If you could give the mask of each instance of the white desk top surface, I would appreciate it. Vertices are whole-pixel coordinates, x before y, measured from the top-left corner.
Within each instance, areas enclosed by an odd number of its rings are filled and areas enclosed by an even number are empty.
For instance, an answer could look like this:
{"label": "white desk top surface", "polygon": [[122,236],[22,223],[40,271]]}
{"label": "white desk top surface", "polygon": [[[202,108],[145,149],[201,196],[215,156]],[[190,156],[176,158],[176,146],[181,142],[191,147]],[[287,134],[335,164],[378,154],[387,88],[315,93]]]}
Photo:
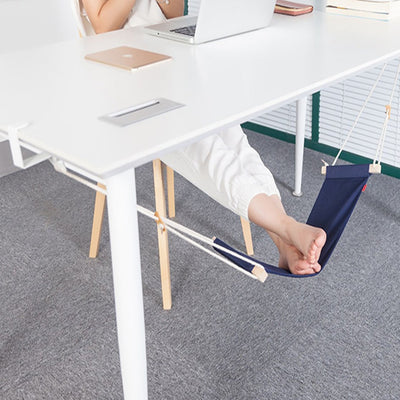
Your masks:
{"label": "white desk top surface", "polygon": [[[400,21],[383,22],[314,13],[299,17],[275,15],[269,28],[222,40],[194,46],[155,37],[142,33],[141,29],[120,31],[0,56],[0,126],[23,122],[31,123],[19,133],[22,140],[89,172],[103,178],[130,167],[138,166],[170,150],[198,139],[225,126],[241,123],[254,116],[311,93],[390,58],[400,55]],[[172,60],[132,72],[85,60],[85,54],[121,45],[127,45],[170,55]],[[186,106],[123,128],[98,120],[99,116],[140,104],[161,97],[182,103]]]}

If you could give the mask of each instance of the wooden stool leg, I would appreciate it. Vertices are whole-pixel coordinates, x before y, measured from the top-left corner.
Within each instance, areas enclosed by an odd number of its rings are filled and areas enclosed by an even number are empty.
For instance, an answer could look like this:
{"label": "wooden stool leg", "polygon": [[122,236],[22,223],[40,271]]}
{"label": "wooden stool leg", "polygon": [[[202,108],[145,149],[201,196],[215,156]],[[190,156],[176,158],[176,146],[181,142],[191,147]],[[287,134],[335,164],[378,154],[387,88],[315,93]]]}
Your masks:
{"label": "wooden stool leg", "polygon": [[[104,214],[106,195],[100,192],[96,192],[95,204],[94,209],[92,229],[90,246],[89,255],[90,258],[96,258],[98,254],[99,244],[101,234],[102,224]],[[105,186],[99,183],[97,185],[105,190]]]}
{"label": "wooden stool leg", "polygon": [[167,166],[166,165],[167,177],[167,184],[168,204],[168,214],[170,218],[176,217],[175,216],[175,205],[174,184],[174,173],[173,169]]}
{"label": "wooden stool leg", "polygon": [[[161,280],[163,304],[163,308],[167,310],[171,309],[172,304],[171,293],[170,268],[169,263],[168,236],[167,231],[157,228],[158,234],[159,256],[160,262]],[[166,216],[166,206],[162,167],[162,162],[158,159],[153,161],[154,184],[155,194],[155,204],[156,210],[162,218]]]}
{"label": "wooden stool leg", "polygon": [[251,233],[250,222],[244,218],[242,217],[241,216],[241,221],[243,234],[246,247],[247,254],[249,255],[253,255],[254,253],[252,240]]}

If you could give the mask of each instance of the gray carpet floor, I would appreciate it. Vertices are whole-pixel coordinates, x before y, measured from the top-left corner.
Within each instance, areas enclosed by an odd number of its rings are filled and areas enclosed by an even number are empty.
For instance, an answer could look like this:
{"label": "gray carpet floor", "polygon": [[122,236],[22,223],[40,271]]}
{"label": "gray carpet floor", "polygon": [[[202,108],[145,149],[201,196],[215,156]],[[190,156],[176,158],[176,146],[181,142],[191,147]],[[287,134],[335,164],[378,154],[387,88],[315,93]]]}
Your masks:
{"label": "gray carpet floor", "polygon": [[[170,235],[173,308],[167,312],[162,310],[155,225],[139,216],[148,364],[149,400],[164,400],[393,399],[400,399],[400,279],[399,256],[400,219],[400,181],[386,176],[372,176],[338,245],[322,275],[307,279],[292,279],[270,276],[264,284],[251,279]],[[10,400],[29,399],[123,399],[118,355],[107,219],[103,231],[99,257],[94,260],[88,258],[88,253],[94,193],[89,189],[55,172],[47,162],[26,171],[22,171],[0,179],[0,304],[0,399]],[[303,198],[292,197],[294,145],[249,132],[249,140],[258,150],[276,178],[287,212],[301,221],[306,221],[323,179],[319,172],[322,158],[330,162],[331,158],[309,150],[305,152]],[[244,249],[239,217],[224,209],[181,178],[176,176],[177,220],[203,234],[218,236],[239,249]],[[153,207],[152,170],[149,164],[137,169],[138,202],[144,206]],[[252,230],[256,256],[273,263],[277,260],[276,250],[266,234],[253,224]]]}

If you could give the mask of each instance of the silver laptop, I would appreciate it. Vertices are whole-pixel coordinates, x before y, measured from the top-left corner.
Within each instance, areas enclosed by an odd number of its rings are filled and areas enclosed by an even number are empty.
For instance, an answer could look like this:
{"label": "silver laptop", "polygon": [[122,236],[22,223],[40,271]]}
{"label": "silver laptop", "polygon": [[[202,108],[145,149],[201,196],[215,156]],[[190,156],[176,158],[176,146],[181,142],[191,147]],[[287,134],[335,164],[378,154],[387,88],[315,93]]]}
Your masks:
{"label": "silver laptop", "polygon": [[198,17],[187,16],[171,19],[164,23],[148,26],[145,28],[148,33],[155,35],[189,43],[196,44],[210,41],[246,32],[266,27],[270,24],[273,14],[276,0],[201,0]]}

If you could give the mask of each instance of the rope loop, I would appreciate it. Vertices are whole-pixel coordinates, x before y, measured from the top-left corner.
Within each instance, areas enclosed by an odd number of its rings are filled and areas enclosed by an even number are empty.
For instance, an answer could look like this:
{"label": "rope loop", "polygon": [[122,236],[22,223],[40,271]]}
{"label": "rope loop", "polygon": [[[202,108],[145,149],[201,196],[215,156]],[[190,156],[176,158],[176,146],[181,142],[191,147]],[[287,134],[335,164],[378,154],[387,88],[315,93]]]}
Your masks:
{"label": "rope loop", "polygon": [[164,232],[166,231],[166,227],[165,223],[160,216],[157,210],[156,212],[155,210],[154,214],[157,225],[159,229],[161,229],[162,232]]}
{"label": "rope loop", "polygon": [[391,105],[389,104],[388,103],[385,107],[385,113],[387,114],[387,118],[390,119],[391,111]]}

